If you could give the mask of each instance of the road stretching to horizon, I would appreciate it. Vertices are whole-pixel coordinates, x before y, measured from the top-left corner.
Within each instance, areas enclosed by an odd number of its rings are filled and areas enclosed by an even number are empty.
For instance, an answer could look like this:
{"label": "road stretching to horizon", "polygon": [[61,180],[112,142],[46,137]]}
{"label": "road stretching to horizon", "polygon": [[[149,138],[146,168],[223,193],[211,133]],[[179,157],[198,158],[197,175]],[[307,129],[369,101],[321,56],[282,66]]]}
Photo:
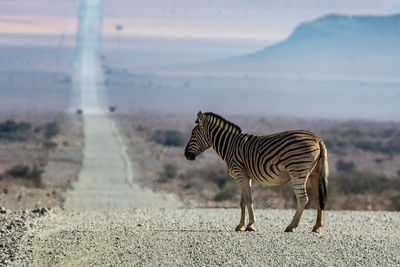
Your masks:
{"label": "road stretching to horizon", "polygon": [[172,195],[160,193],[154,193],[150,190],[139,187],[133,182],[139,174],[134,165],[129,159],[124,141],[113,120],[108,114],[106,107],[104,76],[102,65],[102,18],[103,2],[98,0],[81,1],[79,12],[79,23],[76,41],[76,51],[73,72],[73,92],[74,92],[71,110],[78,109],[83,110],[84,130],[85,137],[84,141],[83,162],[78,181],[73,184],[74,189],[67,192],[64,207],[69,210],[83,210],[124,209],[148,207],[175,207],[180,206],[180,201]]}

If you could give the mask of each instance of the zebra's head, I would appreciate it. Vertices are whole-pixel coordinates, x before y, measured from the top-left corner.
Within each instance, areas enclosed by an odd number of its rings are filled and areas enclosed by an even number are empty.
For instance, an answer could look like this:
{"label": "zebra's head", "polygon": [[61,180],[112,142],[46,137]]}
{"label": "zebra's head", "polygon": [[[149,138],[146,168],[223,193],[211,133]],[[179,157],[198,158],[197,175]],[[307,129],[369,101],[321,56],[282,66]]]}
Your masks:
{"label": "zebra's head", "polygon": [[210,141],[207,139],[209,139],[204,127],[204,122],[205,116],[200,110],[197,115],[197,119],[196,121],[197,125],[193,128],[191,137],[185,149],[185,157],[189,160],[195,160],[196,157],[201,154],[206,150],[211,147]]}

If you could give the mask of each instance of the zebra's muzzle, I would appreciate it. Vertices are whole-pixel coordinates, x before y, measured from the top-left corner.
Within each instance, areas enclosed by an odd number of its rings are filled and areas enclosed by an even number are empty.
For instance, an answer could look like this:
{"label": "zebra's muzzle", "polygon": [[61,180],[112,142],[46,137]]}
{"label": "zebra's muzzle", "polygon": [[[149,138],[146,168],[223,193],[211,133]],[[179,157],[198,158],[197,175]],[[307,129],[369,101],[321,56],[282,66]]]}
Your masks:
{"label": "zebra's muzzle", "polygon": [[195,154],[187,150],[185,150],[185,156],[187,160],[191,160],[191,161],[195,160],[196,157]]}

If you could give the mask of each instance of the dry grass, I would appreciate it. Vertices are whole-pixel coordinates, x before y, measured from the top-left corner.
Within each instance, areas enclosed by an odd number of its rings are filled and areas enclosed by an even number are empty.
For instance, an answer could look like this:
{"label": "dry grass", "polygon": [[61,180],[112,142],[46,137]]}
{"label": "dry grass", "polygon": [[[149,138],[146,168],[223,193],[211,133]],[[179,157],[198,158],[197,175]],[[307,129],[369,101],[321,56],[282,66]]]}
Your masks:
{"label": "dry grass", "polygon": [[[0,205],[13,210],[27,209],[44,206],[52,206],[61,205],[62,201],[62,194],[76,178],[81,165],[83,141],[82,127],[80,119],[60,114],[45,113],[39,114],[29,114],[31,115],[21,114],[8,115],[0,119],[6,119],[13,118],[17,121],[26,121],[30,123],[32,127],[26,140],[0,140]],[[49,148],[48,143],[54,144]],[[27,172],[23,173],[26,168]]]}
{"label": "dry grass", "polygon": [[[266,134],[289,129],[308,129],[317,133],[325,140],[340,140],[347,145],[329,144],[330,183],[329,190],[328,209],[387,210],[400,210],[400,179],[399,174],[400,158],[398,154],[389,155],[381,151],[366,150],[356,146],[354,142],[355,138],[351,133],[360,132],[365,139],[375,142],[387,142],[387,137],[381,129],[390,129],[392,138],[400,133],[400,125],[391,123],[362,122],[306,121],[300,121],[285,119],[260,119],[235,117],[231,120],[241,126],[244,132],[251,132],[257,134]],[[219,158],[214,151],[208,151],[193,162],[187,161],[183,156],[184,147],[168,146],[153,142],[151,138],[152,134],[160,130],[173,130],[182,132],[182,136],[188,136],[193,125],[193,121],[181,120],[179,115],[155,116],[141,113],[129,115],[115,115],[120,127],[131,142],[132,146],[131,153],[132,159],[139,162],[142,172],[140,183],[156,190],[164,190],[178,194],[185,202],[195,206],[208,207],[237,207],[239,199],[238,188],[233,179],[228,176],[224,162]],[[295,197],[290,183],[282,186],[270,187],[253,183],[253,196],[256,208],[295,208]],[[308,188],[310,199],[308,207],[315,207],[315,201],[311,189]],[[352,166],[346,170],[343,166]],[[170,168],[174,168],[172,176]]]}

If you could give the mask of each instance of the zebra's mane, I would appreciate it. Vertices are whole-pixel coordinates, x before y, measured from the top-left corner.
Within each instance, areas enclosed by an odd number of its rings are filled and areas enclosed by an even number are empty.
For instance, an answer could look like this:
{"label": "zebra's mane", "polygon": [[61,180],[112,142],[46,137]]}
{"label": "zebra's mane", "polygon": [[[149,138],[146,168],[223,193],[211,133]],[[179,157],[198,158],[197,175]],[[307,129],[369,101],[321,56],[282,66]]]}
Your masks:
{"label": "zebra's mane", "polygon": [[223,122],[225,127],[225,124],[229,124],[227,125],[234,127],[232,128],[238,131],[238,133],[241,133],[241,128],[235,124],[225,119],[219,115],[211,112],[207,112],[203,114],[206,116],[208,116],[216,118],[218,120]]}

